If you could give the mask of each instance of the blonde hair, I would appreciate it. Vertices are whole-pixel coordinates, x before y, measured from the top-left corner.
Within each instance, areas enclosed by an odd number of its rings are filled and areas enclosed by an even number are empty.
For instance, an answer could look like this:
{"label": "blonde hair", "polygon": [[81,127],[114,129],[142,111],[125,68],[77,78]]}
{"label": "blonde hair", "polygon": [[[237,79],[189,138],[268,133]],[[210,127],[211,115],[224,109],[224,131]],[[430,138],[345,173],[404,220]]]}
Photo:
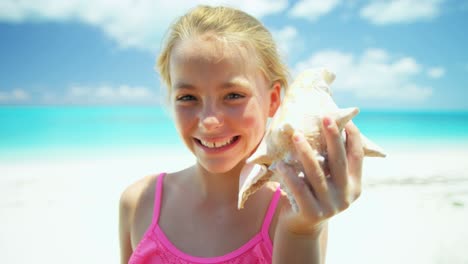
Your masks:
{"label": "blonde hair", "polygon": [[288,78],[289,74],[286,66],[282,61],[278,53],[276,45],[271,34],[260,21],[245,12],[229,7],[220,7],[198,6],[186,14],[178,19],[170,28],[169,35],[158,59],[157,66],[162,80],[169,90],[172,85],[169,71],[170,69],[170,57],[174,47],[178,41],[201,35],[205,33],[211,33],[216,37],[223,40],[227,43],[234,43],[253,48],[257,56],[259,68],[270,82],[279,82],[284,90],[288,88]]}

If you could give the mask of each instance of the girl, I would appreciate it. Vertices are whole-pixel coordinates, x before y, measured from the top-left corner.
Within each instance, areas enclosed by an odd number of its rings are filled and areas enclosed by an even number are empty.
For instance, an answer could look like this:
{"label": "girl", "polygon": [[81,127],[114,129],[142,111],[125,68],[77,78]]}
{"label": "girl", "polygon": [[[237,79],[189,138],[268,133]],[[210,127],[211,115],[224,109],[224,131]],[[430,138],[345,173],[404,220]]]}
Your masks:
{"label": "girl", "polygon": [[159,72],[168,88],[168,96],[175,123],[181,138],[196,158],[196,164],[174,173],[149,176],[129,186],[122,194],[120,204],[120,231],[121,263],[143,264],[164,263],[324,263],[327,239],[327,219],[346,208],[359,196],[363,153],[358,130],[352,123],[347,125],[347,144],[343,143],[334,120],[323,118],[323,128],[328,145],[330,177],[326,177],[315,159],[310,146],[299,132],[294,135],[294,142],[305,170],[305,178],[300,178],[286,164],[280,164],[278,170],[299,204],[299,212],[293,211],[285,195],[274,182],[267,183],[249,199],[242,210],[236,209],[240,172],[246,160],[255,150],[264,135],[268,118],[274,115],[280,104],[282,89],[287,89],[287,70],[280,60],[270,33],[259,21],[244,12],[230,8],[199,6],[182,17],[173,25],[158,61]]}

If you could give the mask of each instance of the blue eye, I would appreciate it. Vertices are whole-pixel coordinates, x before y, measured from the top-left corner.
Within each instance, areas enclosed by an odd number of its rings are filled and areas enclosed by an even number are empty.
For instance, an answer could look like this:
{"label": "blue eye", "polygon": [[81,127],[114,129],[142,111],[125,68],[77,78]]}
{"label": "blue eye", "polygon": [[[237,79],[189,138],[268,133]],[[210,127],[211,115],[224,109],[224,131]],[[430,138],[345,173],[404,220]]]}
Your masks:
{"label": "blue eye", "polygon": [[196,100],[196,98],[194,96],[190,95],[182,95],[184,96],[180,96],[176,98],[176,101],[189,101]]}

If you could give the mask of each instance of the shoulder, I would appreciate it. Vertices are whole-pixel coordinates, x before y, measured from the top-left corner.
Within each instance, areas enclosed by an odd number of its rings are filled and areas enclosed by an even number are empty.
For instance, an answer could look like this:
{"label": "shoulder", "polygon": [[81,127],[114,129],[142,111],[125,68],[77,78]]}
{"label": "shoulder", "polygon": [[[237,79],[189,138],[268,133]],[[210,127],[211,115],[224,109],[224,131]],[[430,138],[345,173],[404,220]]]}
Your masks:
{"label": "shoulder", "polygon": [[[266,208],[266,213],[269,214],[270,207],[276,198],[278,189],[280,188],[280,183],[273,181],[267,181],[258,192],[255,194],[262,204],[267,204]],[[279,191],[280,195],[279,199],[276,203],[276,208],[273,208],[275,213],[271,216],[271,221],[269,227],[268,226],[269,231],[268,231],[271,241],[274,241],[274,237],[280,209],[281,209],[283,196],[282,191]],[[266,220],[266,218],[263,219]]]}
{"label": "shoulder", "polygon": [[147,176],[133,183],[124,189],[120,196],[119,207],[119,234],[121,257],[122,263],[127,263],[133,250],[132,249],[134,244],[133,234],[135,218],[136,213],[146,199],[141,197],[146,197],[147,193],[151,192],[150,184],[155,182],[158,176],[156,175],[150,175],[152,176]]}
{"label": "shoulder", "polygon": [[[286,193],[281,189],[280,188],[280,184],[277,182],[271,181],[266,184],[266,188],[271,192],[273,193],[272,199],[275,195],[279,195],[278,201],[275,210],[269,229],[269,234],[272,241],[274,242],[276,228],[278,224],[280,215],[283,208],[286,208],[290,206],[290,204]],[[279,188],[279,194],[275,194],[278,190]]]}
{"label": "shoulder", "polygon": [[162,173],[150,175],[142,178],[125,188],[120,197],[120,209],[130,213],[130,215],[135,215],[142,209],[145,211],[152,208],[153,206],[158,178],[164,176],[164,181],[163,185],[164,193],[166,193],[171,190],[173,186],[177,186],[180,182],[180,178],[182,178],[177,176],[183,175],[185,172],[184,170],[179,172],[167,173]]}
{"label": "shoulder", "polygon": [[146,199],[152,193],[154,193],[154,188],[157,178],[161,175],[150,175],[142,178],[126,187],[120,196],[119,208],[123,215],[132,216],[138,208]]}
{"label": "shoulder", "polygon": [[[277,212],[284,206],[289,204],[288,197],[287,199],[287,195],[281,188],[280,183],[279,183],[275,181],[269,181],[265,184],[265,188],[270,195],[272,199],[273,199],[275,195],[279,195],[279,198],[276,211]],[[279,192],[279,194],[276,194],[276,192]]]}
{"label": "shoulder", "polygon": [[[278,195],[279,195],[276,211],[275,215],[279,215],[277,213],[284,207],[290,206],[290,204],[286,193],[281,187],[280,183],[279,183],[275,181],[270,181],[265,184],[265,185],[268,190],[273,193],[273,196]],[[279,192],[279,194],[276,194],[276,192]]]}

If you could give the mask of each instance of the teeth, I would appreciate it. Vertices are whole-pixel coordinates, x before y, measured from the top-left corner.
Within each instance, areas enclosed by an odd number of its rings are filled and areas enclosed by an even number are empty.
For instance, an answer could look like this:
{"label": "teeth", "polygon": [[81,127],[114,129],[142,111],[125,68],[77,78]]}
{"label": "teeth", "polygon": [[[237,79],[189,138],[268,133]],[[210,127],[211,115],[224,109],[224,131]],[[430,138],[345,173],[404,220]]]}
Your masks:
{"label": "teeth", "polygon": [[234,137],[226,141],[220,142],[205,142],[207,141],[200,140],[201,144],[209,148],[219,148],[227,145],[233,142],[234,138]]}

